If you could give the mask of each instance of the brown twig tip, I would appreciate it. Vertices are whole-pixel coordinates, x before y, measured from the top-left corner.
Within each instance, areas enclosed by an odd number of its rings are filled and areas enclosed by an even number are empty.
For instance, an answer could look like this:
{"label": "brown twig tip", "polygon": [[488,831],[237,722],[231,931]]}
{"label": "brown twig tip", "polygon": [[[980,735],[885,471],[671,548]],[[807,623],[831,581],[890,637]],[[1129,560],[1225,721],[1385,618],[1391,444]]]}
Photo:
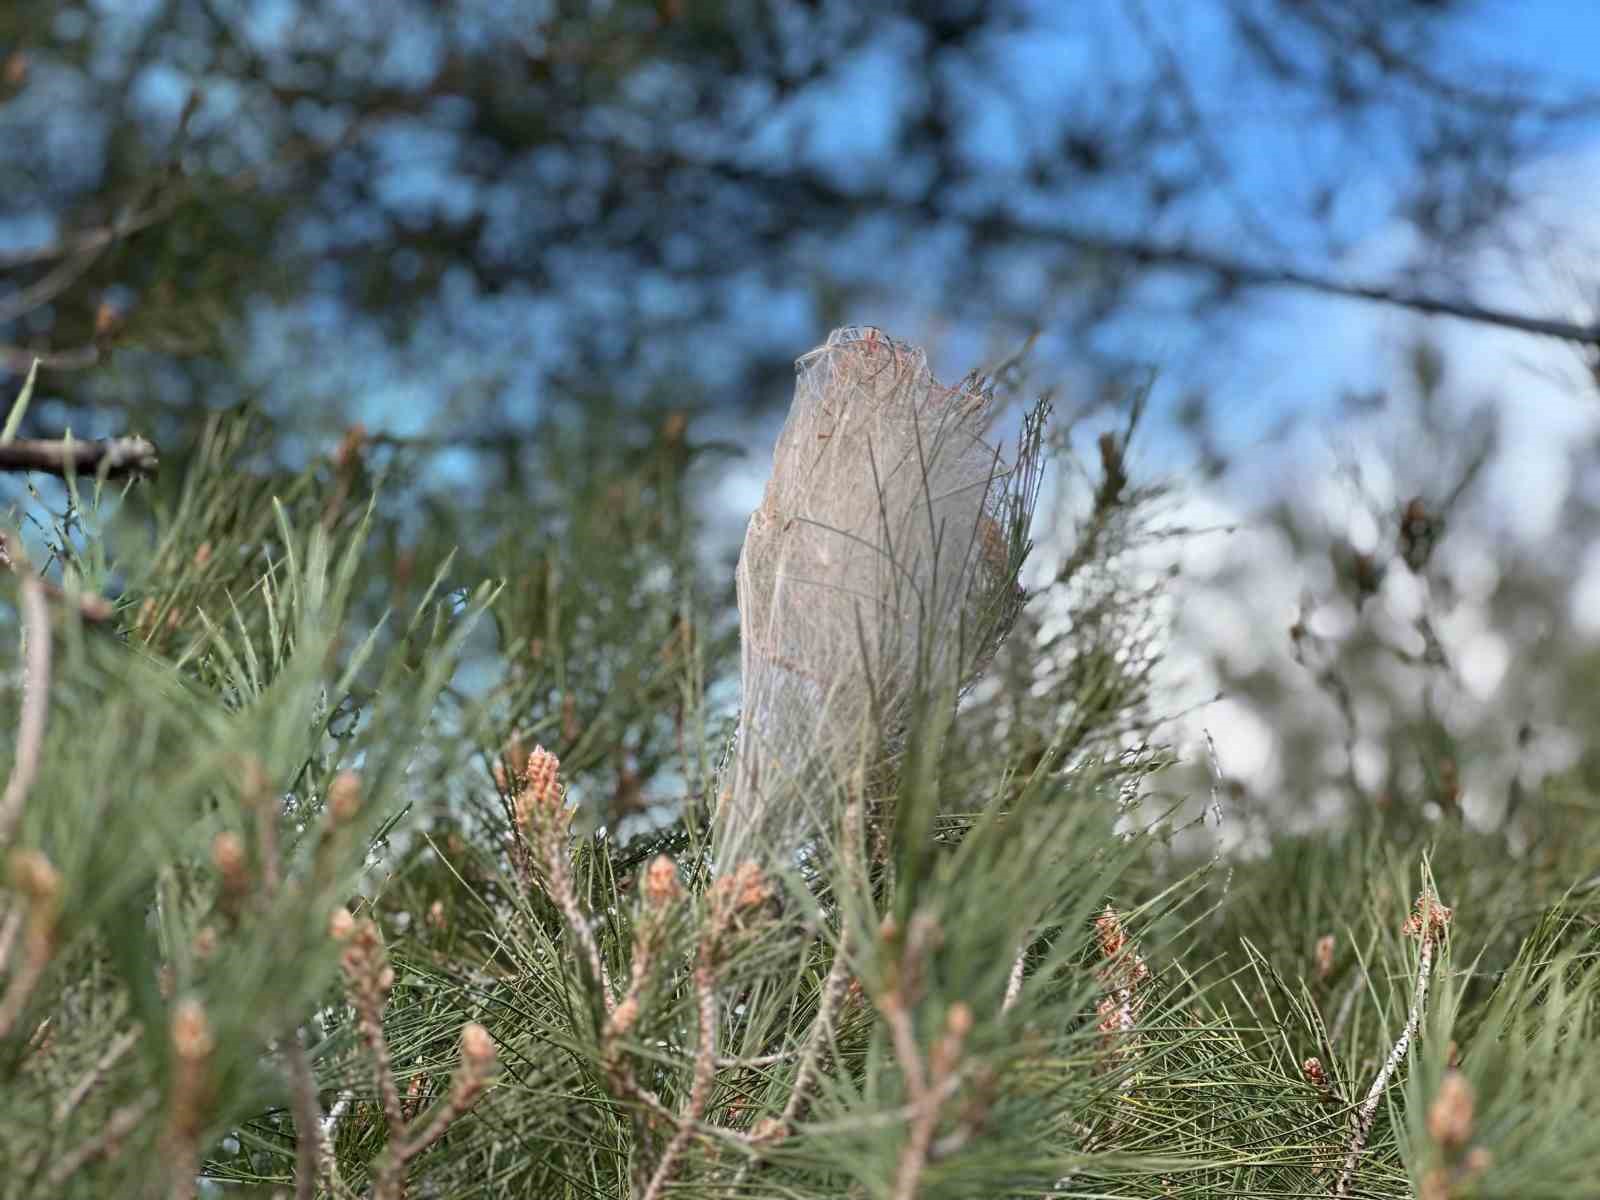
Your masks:
{"label": "brown twig tip", "polygon": [[236,759],[237,778],[242,804],[247,809],[254,809],[272,799],[272,781],[270,772],[260,758],[252,753],[240,753]]}
{"label": "brown twig tip", "polygon": [[348,940],[355,931],[356,920],[346,907],[338,906],[330,913],[328,929],[329,935],[334,941],[342,943]]}
{"label": "brown twig tip", "polygon": [[523,744],[520,733],[513,731],[508,737],[500,755],[493,765],[493,776],[501,794],[510,795],[520,791],[526,778],[529,755]]}
{"label": "brown twig tip", "polygon": [[9,874],[12,885],[36,906],[54,906],[59,899],[61,884],[59,872],[42,852],[31,849],[20,849],[10,855]]}
{"label": "brown twig tip", "polygon": [[1443,1149],[1451,1153],[1459,1152],[1470,1140],[1473,1132],[1475,1109],[1475,1096],[1473,1088],[1462,1073],[1456,1070],[1447,1070],[1441,1080],[1427,1114],[1426,1123],[1430,1137]]}
{"label": "brown twig tip", "polygon": [[159,466],[157,447],[147,439],[136,435],[111,439],[86,441],[18,439],[0,447],[0,471],[37,471],[64,477],[70,474],[91,475],[103,473],[108,478],[154,476]]}
{"label": "brown twig tip", "polygon": [[604,1038],[608,1052],[614,1054],[616,1041],[627,1034],[637,1022],[641,1011],[641,1006],[637,995],[630,991],[617,1005],[608,1018],[604,1031]]}
{"label": "brown twig tip", "polygon": [[247,856],[242,838],[236,832],[224,831],[215,835],[212,844],[212,860],[214,865],[226,884],[242,875],[246,867]]}
{"label": "brown twig tip", "polygon": [[164,1157],[170,1168],[171,1196],[192,1197],[199,1166],[199,1137],[211,1114],[211,1063],[216,1043],[205,1008],[198,999],[188,998],[175,1004],[170,1027],[170,1042],[173,1059],[173,1068],[166,1133],[164,1139]]}
{"label": "brown twig tip", "polygon": [[1119,915],[1109,904],[1101,915],[1095,919],[1095,929],[1102,956],[1109,959],[1115,957],[1126,943],[1126,935]]}
{"label": "brown twig tip", "polygon": [[1132,993],[1150,978],[1151,972],[1135,944],[1128,937],[1119,914],[1108,905],[1103,914],[1095,920],[1096,936],[1104,963],[1097,970],[1098,977],[1124,1007],[1138,1008],[1132,1001]]}
{"label": "brown twig tip", "polygon": [[1333,969],[1336,942],[1333,934],[1327,934],[1320,937],[1317,942],[1314,953],[1314,964],[1317,978],[1322,979],[1327,977]]}
{"label": "brown twig tip", "polygon": [[731,873],[720,876],[712,882],[708,895],[709,918],[701,936],[702,954],[708,962],[719,964],[730,950],[734,935],[747,928],[746,919],[755,915],[771,898],[773,891],[760,866],[752,861],[745,861]]}
{"label": "brown twig tip", "polygon": [[[1095,930],[1102,957],[1109,961],[1118,959],[1130,943],[1120,915],[1108,904],[1101,916],[1095,919]],[[1144,963],[1138,960],[1136,948],[1132,956],[1141,969]]]}
{"label": "brown twig tip", "polygon": [[231,831],[221,831],[214,836],[211,849],[212,863],[219,876],[221,892],[218,907],[230,923],[238,921],[244,902],[251,889],[251,882],[245,845],[240,835]]}
{"label": "brown twig tip", "polygon": [[354,994],[365,1000],[375,1001],[380,1006],[394,986],[395,976],[393,968],[388,964],[381,934],[376,923],[369,919],[352,918],[349,930],[343,936],[335,935],[345,946],[341,959],[341,965]]}
{"label": "brown twig tip", "polygon": [[326,801],[326,808],[330,819],[335,826],[344,826],[354,821],[359,814],[362,804],[361,777],[352,769],[339,772],[329,784]]}
{"label": "brown twig tip", "polygon": [[535,866],[544,875],[540,885],[559,910],[578,945],[605,1012],[616,1006],[608,973],[589,919],[579,901],[573,881],[566,833],[574,813],[565,806],[565,793],[559,776],[560,760],[541,746],[534,748],[518,778],[520,786],[510,806],[510,816],[515,827],[514,836],[525,838],[526,867],[531,882]]}
{"label": "brown twig tip", "polygon": [[10,857],[9,872],[13,887],[28,900],[27,936],[30,958],[48,957],[53,946],[55,923],[59,908],[62,889],[60,873],[42,852],[31,849],[13,851]]}
{"label": "brown twig tip", "polygon": [[479,1078],[485,1078],[493,1072],[496,1053],[490,1031],[475,1021],[469,1021],[461,1027],[461,1064]]}
{"label": "brown twig tip", "polygon": [[937,1080],[942,1079],[954,1070],[960,1059],[963,1046],[974,1025],[974,1018],[971,1007],[961,1001],[951,1005],[946,1015],[945,1032],[935,1045],[929,1059],[930,1075]]}
{"label": "brown twig tip", "polygon": [[723,937],[758,885],[759,867],[753,875],[745,870],[746,864],[732,875],[719,878],[712,886],[710,921],[699,943],[692,980],[696,1000],[698,1037],[690,1089],[675,1120],[677,1128],[644,1187],[642,1200],[658,1200],[690,1142],[708,1106],[716,1080],[718,1011],[717,1004],[717,969]]}
{"label": "brown twig tip", "polygon": [[184,999],[175,1007],[171,1030],[172,1045],[175,1057],[182,1063],[192,1064],[202,1062],[214,1052],[215,1043],[204,1007],[196,999]]}
{"label": "brown twig tip", "polygon": [[676,866],[669,856],[663,854],[655,857],[647,866],[642,885],[642,893],[646,903],[653,910],[664,909],[678,899],[682,894]]}
{"label": "brown twig tip", "polygon": [[476,1078],[485,1079],[492,1073],[496,1065],[497,1051],[492,1037],[484,1026],[476,1022],[469,1022],[463,1026],[460,1037],[460,1049],[463,1066]]}
{"label": "brown twig tip", "polygon": [[395,972],[387,960],[381,934],[375,922],[370,919],[349,917],[340,921],[337,911],[330,923],[330,931],[341,944],[340,964],[346,983],[347,998],[356,1015],[357,1030],[370,1055],[391,1143],[403,1137],[406,1123],[383,1023],[383,1010],[395,982]]}
{"label": "brown twig tip", "polygon": [[[1100,917],[1095,919],[1095,931],[1103,962],[1096,970],[1096,975],[1105,991],[1096,1006],[1097,1026],[1106,1070],[1124,1063],[1134,1047],[1132,1038],[1145,1004],[1143,986],[1152,975],[1136,944],[1127,935],[1120,915],[1109,904]],[[1131,1089],[1133,1081],[1130,1076],[1121,1083],[1123,1092]]]}

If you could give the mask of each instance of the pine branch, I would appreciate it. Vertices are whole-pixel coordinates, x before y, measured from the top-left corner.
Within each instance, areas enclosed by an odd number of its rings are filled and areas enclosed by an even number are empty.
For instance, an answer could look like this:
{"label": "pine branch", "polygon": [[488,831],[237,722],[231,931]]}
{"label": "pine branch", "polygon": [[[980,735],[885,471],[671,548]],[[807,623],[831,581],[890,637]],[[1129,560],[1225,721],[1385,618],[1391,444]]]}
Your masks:
{"label": "pine branch", "polygon": [[1404,1059],[1419,1026],[1427,998],[1436,945],[1451,917],[1451,910],[1442,906],[1425,889],[1416,902],[1415,911],[1406,924],[1407,933],[1420,939],[1421,945],[1417,978],[1412,1003],[1405,1026],[1357,1112],[1353,1114],[1351,1138],[1342,1170],[1334,1195],[1340,1198],[1347,1196],[1360,1154],[1371,1132],[1379,1105],[1390,1080]]}

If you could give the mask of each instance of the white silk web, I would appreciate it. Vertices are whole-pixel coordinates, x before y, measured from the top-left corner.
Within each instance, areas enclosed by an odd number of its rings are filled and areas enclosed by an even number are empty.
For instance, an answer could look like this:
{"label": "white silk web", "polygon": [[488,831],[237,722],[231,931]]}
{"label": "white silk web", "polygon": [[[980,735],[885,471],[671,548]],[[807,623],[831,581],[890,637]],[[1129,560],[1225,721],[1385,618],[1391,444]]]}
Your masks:
{"label": "white silk web", "polygon": [[776,444],[770,481],[747,529],[736,573],[742,644],[743,704],[731,789],[719,818],[718,864],[793,853],[826,827],[853,772],[871,768],[892,752],[914,696],[944,682],[962,687],[976,677],[1014,617],[1022,595],[1016,583],[1037,488],[1038,420],[1031,420],[1013,467],[984,438],[993,413],[992,391],[975,375],[954,388],[935,382],[923,352],[871,328],[849,326],[797,361],[795,399]]}

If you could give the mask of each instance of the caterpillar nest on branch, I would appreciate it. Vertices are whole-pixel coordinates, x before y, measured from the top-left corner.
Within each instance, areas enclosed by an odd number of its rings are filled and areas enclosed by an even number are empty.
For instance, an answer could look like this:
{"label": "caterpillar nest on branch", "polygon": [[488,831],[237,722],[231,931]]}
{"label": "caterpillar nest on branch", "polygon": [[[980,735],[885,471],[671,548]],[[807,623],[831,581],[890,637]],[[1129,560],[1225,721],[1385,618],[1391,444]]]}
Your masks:
{"label": "caterpillar nest on branch", "polygon": [[798,360],[794,401],[774,449],[772,472],[762,500],[749,521],[737,568],[744,700],[731,790],[719,818],[719,864],[795,854],[835,819],[849,783],[891,759],[919,698],[957,694],[976,680],[1019,612],[1024,595],[1017,581],[1038,490],[1042,404],[1030,414],[1011,463],[985,438],[995,411],[992,387],[975,373],[953,388],[934,380],[924,352],[870,327],[847,327]]}

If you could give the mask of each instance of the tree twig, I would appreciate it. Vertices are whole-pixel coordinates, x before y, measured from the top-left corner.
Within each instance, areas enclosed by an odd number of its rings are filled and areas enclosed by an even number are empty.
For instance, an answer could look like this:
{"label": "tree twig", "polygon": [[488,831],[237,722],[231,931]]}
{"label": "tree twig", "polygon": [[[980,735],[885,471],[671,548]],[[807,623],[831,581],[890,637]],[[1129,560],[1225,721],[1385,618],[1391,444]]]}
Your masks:
{"label": "tree twig", "polygon": [[492,1038],[482,1025],[471,1021],[463,1027],[460,1040],[460,1064],[453,1077],[448,1096],[435,1107],[424,1122],[408,1122],[404,1129],[393,1135],[374,1173],[373,1200],[401,1200],[405,1192],[405,1177],[408,1164],[440,1138],[456,1119],[471,1108],[486,1085],[495,1067],[496,1053]]}
{"label": "tree twig", "polygon": [[[922,1172],[928,1164],[944,1101],[950,1093],[946,1085],[958,1078],[963,1046],[974,1020],[969,1006],[959,1002],[949,1006],[944,1032],[930,1049],[925,1067],[916,1044],[909,1011],[899,1000],[899,994],[894,992],[880,999],[879,1007],[890,1027],[891,1035],[912,1102],[906,1142],[902,1149],[891,1197],[895,1200],[914,1200]],[[969,1130],[953,1135],[952,1148],[960,1146]]]}
{"label": "tree twig", "polygon": [[1027,950],[1025,945],[1017,954],[1010,971],[1002,1003],[1001,1012],[1005,1013],[1012,1008],[1019,996],[1024,978]]}
{"label": "tree twig", "polygon": [[1426,1001],[1436,945],[1451,916],[1451,910],[1440,905],[1426,889],[1417,900],[1414,914],[1407,921],[1407,931],[1420,938],[1421,944],[1417,977],[1411,1006],[1405,1026],[1359,1108],[1352,1116],[1350,1142],[1334,1196],[1340,1198],[1347,1197],[1360,1154],[1370,1134],[1380,1102],[1392,1077],[1405,1057],[1419,1026]]}
{"label": "tree twig", "polygon": [[141,212],[134,213],[107,224],[39,245],[0,253],[0,270],[9,270],[63,258],[95,253],[126,236],[158,223],[174,210],[180,194],[175,190]]}
{"label": "tree twig", "polygon": [[[1266,267],[1195,246],[1114,237],[1064,229],[1057,235],[1061,241],[1079,248],[1126,259],[1140,266],[1206,271],[1231,284],[1263,288],[1289,288],[1349,299],[1357,299],[1432,316],[1443,316],[1591,346],[1600,346],[1600,323],[1582,324],[1551,318],[1537,317],[1463,300],[1441,297],[1391,286],[1345,282],[1328,275],[1287,267]],[[1043,237],[1044,229],[1033,232]]]}
{"label": "tree twig", "polygon": [[42,367],[58,370],[84,370],[97,364],[100,359],[100,346],[92,343],[62,350],[38,350],[12,345],[0,345],[0,363],[9,369],[20,373],[28,370],[36,363]]}
{"label": "tree twig", "polygon": [[679,1158],[695,1135],[696,1127],[708,1104],[715,1079],[717,1013],[714,957],[717,937],[714,931],[703,938],[694,975],[694,984],[698,1013],[699,1037],[690,1092],[675,1133],[659,1160],[643,1194],[643,1200],[658,1200]]}
{"label": "tree twig", "polygon": [[33,283],[16,291],[0,303],[0,325],[6,324],[25,314],[50,302],[85,274],[99,255],[103,247],[96,247],[71,255]]}
{"label": "tree twig", "polygon": [[50,678],[51,635],[44,586],[30,571],[21,575],[21,605],[26,641],[26,660],[23,681],[23,696],[13,768],[0,802],[0,847],[9,844],[21,815],[24,802],[37,774],[46,724]]}
{"label": "tree twig", "polygon": [[153,475],[159,467],[157,447],[139,435],[100,440],[69,440],[19,439],[0,447],[0,471],[37,471],[63,477],[69,474],[96,475],[103,471],[107,478],[142,477]]}
{"label": "tree twig", "polygon": [[341,1199],[349,1193],[349,1189],[343,1184],[338,1168],[335,1144],[339,1122],[348,1110],[354,1098],[353,1093],[347,1090],[340,1093],[319,1126],[320,1176],[327,1189]]}
{"label": "tree twig", "polygon": [[322,1160],[320,1136],[322,1116],[314,1075],[298,1030],[293,1030],[283,1046],[283,1054],[289,1072],[291,1103],[296,1132],[295,1200],[313,1200]]}

